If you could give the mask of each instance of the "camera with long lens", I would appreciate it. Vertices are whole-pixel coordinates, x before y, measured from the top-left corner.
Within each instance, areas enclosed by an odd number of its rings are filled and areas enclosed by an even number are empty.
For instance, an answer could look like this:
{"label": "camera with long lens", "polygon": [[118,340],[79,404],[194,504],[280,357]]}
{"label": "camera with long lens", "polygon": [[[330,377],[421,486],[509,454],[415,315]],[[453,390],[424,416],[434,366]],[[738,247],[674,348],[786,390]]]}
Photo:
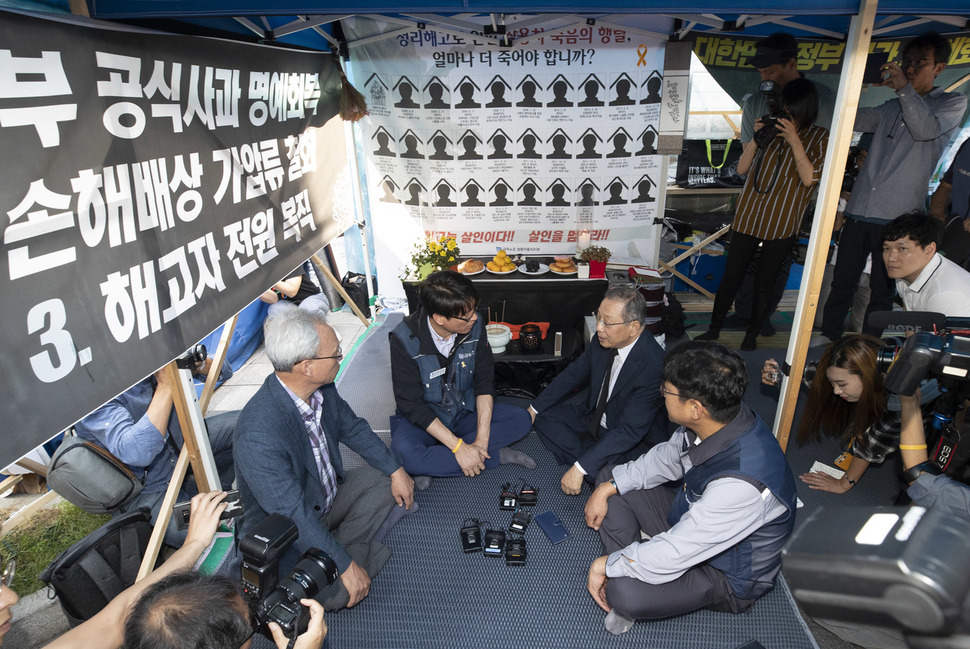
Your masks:
{"label": "camera with long lens", "polygon": [[932,415],[926,432],[930,460],[949,476],[962,480],[970,479],[967,468],[970,463],[970,445],[953,422],[958,411],[970,396],[970,337],[968,333],[970,322],[967,318],[950,318],[938,313],[912,312],[877,312],[870,314],[869,323],[873,326],[918,330],[901,344],[897,341],[882,346],[877,354],[877,371],[884,373],[884,386],[890,394],[912,396],[926,378],[936,377],[940,395],[933,403]]}
{"label": "camera with long lens", "polygon": [[753,140],[758,148],[766,148],[778,134],[778,120],[787,117],[787,113],[781,107],[782,88],[773,81],[762,81],[758,91],[764,96],[769,109],[769,113],[761,117],[762,125],[761,129],[754,131]]}
{"label": "camera with long lens", "polygon": [[301,599],[314,597],[324,588],[335,582],[339,575],[336,564],[328,554],[316,548],[309,549],[301,556],[288,576],[279,580],[279,555],[298,538],[298,529],[291,519],[278,514],[271,514],[241,540],[239,547],[242,556],[241,573],[244,595],[258,625],[258,630],[268,638],[272,637],[268,627],[269,621],[278,624],[288,638],[306,631],[309,620],[309,610],[300,603]]}
{"label": "camera with long lens", "polygon": [[970,338],[952,333],[935,334],[927,331],[921,331],[909,337],[902,345],[891,343],[883,346],[879,351],[877,357],[877,370],[885,373],[884,386],[890,393],[911,396],[924,379],[932,375],[939,377],[945,383],[954,384],[966,381],[970,373]]}

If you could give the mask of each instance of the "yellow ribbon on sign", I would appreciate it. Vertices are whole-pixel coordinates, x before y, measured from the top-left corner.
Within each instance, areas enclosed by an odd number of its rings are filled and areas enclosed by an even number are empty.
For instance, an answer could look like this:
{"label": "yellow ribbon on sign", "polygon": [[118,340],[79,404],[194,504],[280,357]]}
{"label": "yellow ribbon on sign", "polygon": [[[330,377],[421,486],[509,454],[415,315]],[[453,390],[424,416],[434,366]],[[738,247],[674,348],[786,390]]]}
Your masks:
{"label": "yellow ribbon on sign", "polygon": [[645,56],[646,56],[648,49],[645,44],[640,44],[637,49],[638,57],[637,67],[646,66]]}

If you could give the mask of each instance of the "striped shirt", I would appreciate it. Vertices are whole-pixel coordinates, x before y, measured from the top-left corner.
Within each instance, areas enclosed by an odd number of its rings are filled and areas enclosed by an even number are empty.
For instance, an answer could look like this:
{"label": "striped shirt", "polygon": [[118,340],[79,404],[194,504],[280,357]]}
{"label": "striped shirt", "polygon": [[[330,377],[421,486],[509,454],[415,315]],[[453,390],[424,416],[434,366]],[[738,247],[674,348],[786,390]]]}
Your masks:
{"label": "striped shirt", "polygon": [[[806,187],[801,181],[791,148],[783,138],[775,137],[766,149],[757,176],[753,165],[749,173],[737,204],[736,214],[732,227],[735,231],[764,240],[774,240],[788,238],[797,233],[815,185],[819,182],[829,132],[822,127],[812,126],[799,132],[806,153],[814,169],[812,185]],[[771,186],[776,168],[778,172],[775,184]],[[762,190],[771,189],[764,194],[758,193],[756,186]]]}

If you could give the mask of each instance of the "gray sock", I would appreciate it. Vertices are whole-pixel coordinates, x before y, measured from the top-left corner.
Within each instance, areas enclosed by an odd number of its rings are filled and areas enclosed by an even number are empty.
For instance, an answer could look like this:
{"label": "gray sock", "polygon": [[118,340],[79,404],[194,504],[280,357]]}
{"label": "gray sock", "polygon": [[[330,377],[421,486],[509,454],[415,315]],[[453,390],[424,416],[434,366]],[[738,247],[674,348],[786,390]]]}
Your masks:
{"label": "gray sock", "polygon": [[405,516],[413,513],[418,510],[418,502],[413,502],[410,510],[405,509],[403,506],[395,505],[388,514],[381,526],[375,534],[373,540],[381,544],[385,536],[394,526],[398,522]]}
{"label": "gray sock", "polygon": [[614,609],[609,612],[605,619],[604,624],[606,630],[615,635],[620,635],[627,632],[632,628],[635,621],[620,614]]}
{"label": "gray sock", "polygon": [[529,456],[522,452],[514,450],[509,447],[500,448],[500,464],[516,464],[531,469],[536,468],[536,462]]}
{"label": "gray sock", "polygon": [[431,482],[431,476],[414,476],[413,478],[415,489],[419,491],[422,491],[428,488]]}

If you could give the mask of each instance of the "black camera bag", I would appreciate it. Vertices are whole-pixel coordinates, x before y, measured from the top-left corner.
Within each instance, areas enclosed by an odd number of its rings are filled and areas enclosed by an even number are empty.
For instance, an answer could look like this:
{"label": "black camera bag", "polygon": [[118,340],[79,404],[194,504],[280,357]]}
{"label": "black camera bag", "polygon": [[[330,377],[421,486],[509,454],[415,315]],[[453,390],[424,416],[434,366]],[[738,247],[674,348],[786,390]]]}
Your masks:
{"label": "black camera bag", "polygon": [[[341,282],[342,286],[349,296],[365,316],[369,316],[370,312],[370,307],[365,275],[351,272],[348,272]],[[372,277],[372,287],[376,295],[376,280]]]}
{"label": "black camera bag", "polygon": [[152,531],[149,513],[146,509],[138,509],[110,521],[64,551],[45,569],[40,578],[57,597],[70,625],[74,627],[98,613],[115,597],[134,583]]}

